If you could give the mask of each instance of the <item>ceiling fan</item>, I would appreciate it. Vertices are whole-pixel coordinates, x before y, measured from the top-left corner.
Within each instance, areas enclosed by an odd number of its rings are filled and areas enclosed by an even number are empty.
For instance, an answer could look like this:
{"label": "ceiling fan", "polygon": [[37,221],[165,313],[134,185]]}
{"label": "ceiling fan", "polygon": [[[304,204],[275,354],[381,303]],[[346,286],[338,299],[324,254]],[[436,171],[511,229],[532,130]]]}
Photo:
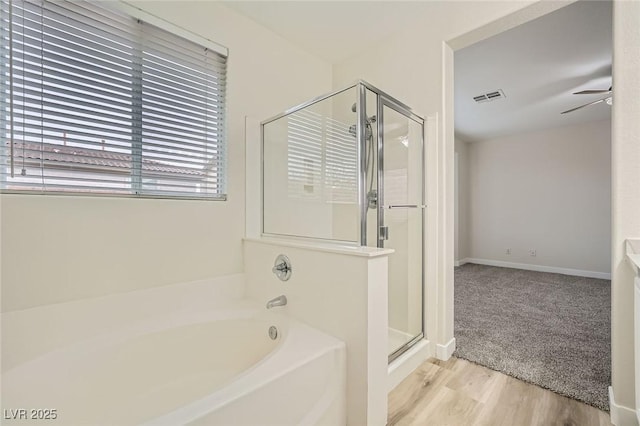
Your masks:
{"label": "ceiling fan", "polygon": [[608,105],[612,105],[612,86],[610,86],[609,89],[597,90],[585,90],[578,92],[572,93],[577,95],[586,94],[590,95],[593,94],[605,94],[610,95],[603,98],[597,100],[562,112],[561,114],[569,113],[583,108],[588,106],[597,104],[605,101]]}

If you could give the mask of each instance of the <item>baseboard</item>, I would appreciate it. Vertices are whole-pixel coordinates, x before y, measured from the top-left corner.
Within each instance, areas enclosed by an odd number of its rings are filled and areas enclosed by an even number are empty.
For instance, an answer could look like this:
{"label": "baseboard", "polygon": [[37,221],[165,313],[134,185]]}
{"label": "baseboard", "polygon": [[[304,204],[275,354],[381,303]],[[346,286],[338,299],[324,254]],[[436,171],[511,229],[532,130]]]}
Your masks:
{"label": "baseboard", "polygon": [[454,261],[454,266],[458,267],[470,262],[468,258],[464,258],[464,259]]}
{"label": "baseboard", "polygon": [[471,263],[492,266],[511,268],[535,271],[556,273],[568,275],[611,280],[611,274],[602,272],[590,271],[573,269],[531,264],[517,263],[503,261],[475,258],[464,259],[464,263]]}
{"label": "baseboard", "polygon": [[609,386],[608,391],[609,391],[610,411],[610,419],[611,423],[615,426],[638,426],[638,419],[634,410],[630,408],[616,404],[614,398],[614,394],[613,390],[611,386]]}
{"label": "baseboard", "polygon": [[439,344],[436,345],[436,358],[445,361],[449,359],[452,355],[455,350],[455,344],[456,346],[455,338],[452,338],[450,341],[443,345]]}

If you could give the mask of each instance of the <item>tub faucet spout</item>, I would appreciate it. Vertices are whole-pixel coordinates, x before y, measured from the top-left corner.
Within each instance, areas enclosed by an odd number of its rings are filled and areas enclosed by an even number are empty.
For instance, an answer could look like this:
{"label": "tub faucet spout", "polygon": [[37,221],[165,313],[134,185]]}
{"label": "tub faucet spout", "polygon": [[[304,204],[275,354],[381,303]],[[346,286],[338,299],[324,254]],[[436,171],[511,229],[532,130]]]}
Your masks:
{"label": "tub faucet spout", "polygon": [[286,296],[282,295],[268,301],[265,308],[270,309],[279,306],[284,306],[287,304],[287,300]]}

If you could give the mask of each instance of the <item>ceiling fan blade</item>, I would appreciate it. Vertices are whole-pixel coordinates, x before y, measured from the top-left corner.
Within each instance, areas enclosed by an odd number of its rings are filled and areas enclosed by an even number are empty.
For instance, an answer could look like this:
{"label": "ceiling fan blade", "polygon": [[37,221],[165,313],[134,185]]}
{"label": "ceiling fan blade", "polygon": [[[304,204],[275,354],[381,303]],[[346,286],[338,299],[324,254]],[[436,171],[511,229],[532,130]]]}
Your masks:
{"label": "ceiling fan blade", "polygon": [[611,90],[608,90],[604,89],[602,90],[586,90],[578,92],[574,92],[573,94],[600,94],[611,93]]}
{"label": "ceiling fan blade", "polygon": [[581,109],[585,107],[603,102],[607,99],[605,98],[603,98],[577,107],[572,109],[567,110],[562,112],[561,114],[565,114],[568,113]]}
{"label": "ceiling fan blade", "polygon": [[575,92],[572,94],[597,94],[612,93],[612,86],[609,86],[611,87],[607,90],[608,89],[594,90],[584,90],[579,92]]}

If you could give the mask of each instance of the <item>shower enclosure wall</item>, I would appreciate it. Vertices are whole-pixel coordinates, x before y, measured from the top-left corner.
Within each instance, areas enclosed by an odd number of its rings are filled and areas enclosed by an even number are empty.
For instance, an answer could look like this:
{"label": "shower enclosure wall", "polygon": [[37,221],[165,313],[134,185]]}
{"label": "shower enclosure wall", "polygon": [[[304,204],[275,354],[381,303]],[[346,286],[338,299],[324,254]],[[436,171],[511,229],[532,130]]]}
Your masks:
{"label": "shower enclosure wall", "polygon": [[389,358],[390,362],[423,337],[424,247],[424,119],[412,112],[410,108],[367,83],[362,81],[344,89],[315,99],[262,122],[262,234],[266,236],[282,236],[354,245],[392,248],[395,252],[389,258]]}

